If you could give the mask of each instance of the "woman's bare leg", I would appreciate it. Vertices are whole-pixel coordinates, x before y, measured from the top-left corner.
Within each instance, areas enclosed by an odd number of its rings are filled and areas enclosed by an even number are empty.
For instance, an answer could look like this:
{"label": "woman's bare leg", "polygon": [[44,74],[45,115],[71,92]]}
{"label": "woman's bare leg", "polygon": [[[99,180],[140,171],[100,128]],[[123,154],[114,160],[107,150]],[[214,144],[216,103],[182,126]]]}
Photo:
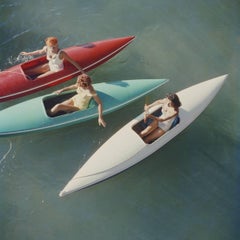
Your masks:
{"label": "woman's bare leg", "polygon": [[52,116],[56,114],[56,113],[60,111],[71,112],[77,111],[80,109],[76,107],[73,105],[73,101],[74,100],[70,99],[68,100],[67,100],[61,103],[55,105],[50,111],[50,113]]}
{"label": "woman's bare leg", "polygon": [[162,136],[164,133],[165,135],[165,131],[160,128],[158,128],[156,129],[150,133],[150,134],[143,138],[143,139],[146,143],[150,143],[155,140]]}
{"label": "woman's bare leg", "polygon": [[155,119],[152,123],[143,130],[141,131],[139,135],[142,137],[144,137],[151,133],[153,131],[158,127],[158,123]]}
{"label": "woman's bare leg", "polygon": [[41,74],[38,76],[37,77],[37,78],[41,78],[49,75],[55,72],[52,71],[48,71],[46,72],[45,72]]}
{"label": "woman's bare leg", "polygon": [[29,69],[28,69],[24,71],[26,75],[31,76],[42,74],[46,73],[46,72],[50,71],[48,63],[42,65]]}

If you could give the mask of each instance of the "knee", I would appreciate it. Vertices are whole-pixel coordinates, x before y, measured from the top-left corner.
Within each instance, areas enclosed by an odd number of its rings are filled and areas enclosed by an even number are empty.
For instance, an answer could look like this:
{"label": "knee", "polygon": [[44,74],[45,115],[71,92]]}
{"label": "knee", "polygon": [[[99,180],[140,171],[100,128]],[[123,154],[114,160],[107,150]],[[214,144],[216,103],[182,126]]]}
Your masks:
{"label": "knee", "polygon": [[143,130],[139,133],[139,136],[143,138],[145,136],[148,134],[148,131],[145,129]]}
{"label": "knee", "polygon": [[60,104],[56,104],[51,110],[53,112],[58,111],[61,107],[61,105]]}
{"label": "knee", "polygon": [[54,106],[57,108],[58,108],[62,105],[59,103]]}

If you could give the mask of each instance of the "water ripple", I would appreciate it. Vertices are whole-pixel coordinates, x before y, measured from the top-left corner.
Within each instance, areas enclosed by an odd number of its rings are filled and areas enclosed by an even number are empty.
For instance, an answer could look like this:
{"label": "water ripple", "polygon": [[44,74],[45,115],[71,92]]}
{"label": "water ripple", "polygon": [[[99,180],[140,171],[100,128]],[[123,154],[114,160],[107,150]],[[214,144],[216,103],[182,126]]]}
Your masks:
{"label": "water ripple", "polygon": [[12,148],[12,142],[9,140],[8,139],[9,144],[9,148],[5,154],[4,154],[0,160],[0,165],[2,165],[4,161],[10,152],[11,152]]}
{"label": "water ripple", "polygon": [[0,44],[0,48],[1,47],[5,45],[11,41],[25,34],[26,33],[30,32],[32,30],[28,29],[26,30],[16,34],[13,36],[9,38],[5,41]]}

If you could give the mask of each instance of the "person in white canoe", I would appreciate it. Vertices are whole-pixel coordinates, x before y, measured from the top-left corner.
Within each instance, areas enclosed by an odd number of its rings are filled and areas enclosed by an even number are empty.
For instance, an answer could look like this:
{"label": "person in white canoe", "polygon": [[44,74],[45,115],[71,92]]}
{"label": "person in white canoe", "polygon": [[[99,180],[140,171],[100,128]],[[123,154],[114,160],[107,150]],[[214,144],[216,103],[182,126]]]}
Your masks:
{"label": "person in white canoe", "polygon": [[[144,109],[145,110],[144,117],[144,121],[146,122],[148,117],[149,118],[153,120],[144,130],[142,130],[139,134],[143,139],[145,143],[150,143],[152,142],[161,136],[165,133],[171,128],[172,124],[179,112],[179,108],[181,105],[181,103],[177,95],[178,94],[173,93],[167,95],[166,98],[158,100],[149,105],[145,104]],[[148,110],[152,107],[157,105],[161,105],[161,116],[157,117],[148,113]]]}

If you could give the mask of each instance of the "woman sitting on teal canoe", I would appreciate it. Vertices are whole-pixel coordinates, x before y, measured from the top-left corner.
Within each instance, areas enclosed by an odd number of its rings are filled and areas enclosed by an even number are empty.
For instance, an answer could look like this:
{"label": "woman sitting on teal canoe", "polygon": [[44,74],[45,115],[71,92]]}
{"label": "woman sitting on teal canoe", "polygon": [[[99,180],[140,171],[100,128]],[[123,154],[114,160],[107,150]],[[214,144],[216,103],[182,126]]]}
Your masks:
{"label": "woman sitting on teal canoe", "polygon": [[[141,136],[146,143],[150,143],[155,140],[161,136],[170,129],[175,119],[179,112],[179,108],[181,105],[181,103],[178,97],[174,92],[173,94],[169,94],[166,98],[158,100],[149,105],[145,105],[144,108],[145,112],[144,121],[146,121],[148,117],[149,118],[153,120],[151,124],[148,125],[145,129],[141,131],[139,135]],[[162,105],[161,111],[161,115],[159,117],[153,116],[155,115],[148,114],[148,109],[156,105]]]}
{"label": "woman sitting on teal canoe", "polygon": [[106,126],[106,124],[102,116],[102,109],[103,109],[101,100],[98,96],[92,85],[92,82],[90,77],[86,74],[82,74],[78,76],[76,84],[70,85],[72,86],[65,87],[55,92],[59,94],[64,91],[77,89],[76,90],[77,94],[72,97],[69,99],[61,103],[55,105],[55,106],[51,108],[50,113],[49,111],[50,116],[53,116],[60,111],[63,111],[68,113],[76,111],[83,110],[87,109],[90,101],[93,98],[98,105],[98,113],[99,115],[98,119],[98,123],[104,127]]}

